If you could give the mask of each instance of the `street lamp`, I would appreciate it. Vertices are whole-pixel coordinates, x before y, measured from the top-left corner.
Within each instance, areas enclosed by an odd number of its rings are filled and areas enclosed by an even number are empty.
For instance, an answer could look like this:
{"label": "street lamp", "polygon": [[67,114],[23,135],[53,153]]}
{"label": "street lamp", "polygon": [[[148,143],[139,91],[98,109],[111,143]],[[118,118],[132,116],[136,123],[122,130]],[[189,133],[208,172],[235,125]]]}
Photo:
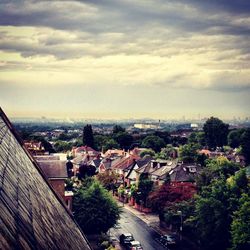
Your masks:
{"label": "street lamp", "polygon": [[179,210],[179,211],[176,212],[180,215],[181,222],[180,227],[180,241],[182,241],[182,236],[183,222],[183,216],[182,211]]}

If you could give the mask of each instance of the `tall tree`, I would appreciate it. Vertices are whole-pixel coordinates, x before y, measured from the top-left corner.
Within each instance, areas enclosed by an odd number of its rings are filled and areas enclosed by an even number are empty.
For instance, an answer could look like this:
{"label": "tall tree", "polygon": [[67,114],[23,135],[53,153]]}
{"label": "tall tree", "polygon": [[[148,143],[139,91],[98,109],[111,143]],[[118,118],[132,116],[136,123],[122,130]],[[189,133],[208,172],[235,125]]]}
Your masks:
{"label": "tall tree", "polygon": [[87,145],[88,146],[93,148],[94,146],[94,139],[93,135],[92,126],[87,124],[88,125],[84,126],[83,133],[83,144]]}
{"label": "tall tree", "polygon": [[203,128],[205,135],[205,139],[206,143],[209,148],[214,149],[217,147],[222,147],[222,146],[227,144],[227,140],[228,130],[229,125],[224,123],[224,122],[217,118],[213,117],[212,117],[208,119],[204,125]]}
{"label": "tall tree", "polygon": [[239,201],[240,205],[238,210],[234,213],[232,222],[231,226],[232,246],[233,244],[232,250],[246,250],[250,249],[250,199],[249,195],[245,194],[244,193]]}
{"label": "tall tree", "polygon": [[73,206],[74,216],[79,225],[85,233],[92,234],[98,234],[102,232],[106,233],[109,229],[114,226],[119,218],[120,210],[117,204],[109,192],[98,182],[94,181],[90,187],[79,190],[74,197]]}

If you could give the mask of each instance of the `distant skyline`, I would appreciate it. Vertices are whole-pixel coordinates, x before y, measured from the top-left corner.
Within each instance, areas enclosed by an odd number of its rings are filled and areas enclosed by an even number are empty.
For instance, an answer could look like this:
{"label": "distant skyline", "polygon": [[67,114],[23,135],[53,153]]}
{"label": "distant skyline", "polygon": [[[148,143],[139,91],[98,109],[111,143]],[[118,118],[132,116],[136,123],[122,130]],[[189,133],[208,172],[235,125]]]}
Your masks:
{"label": "distant skyline", "polygon": [[0,105],[9,117],[29,117],[68,118],[119,119],[133,118],[178,119],[184,116],[187,118],[216,116],[222,119],[250,117],[250,0],[212,0],[208,1],[188,0],[96,0],[74,1],[5,1],[0,2]]}

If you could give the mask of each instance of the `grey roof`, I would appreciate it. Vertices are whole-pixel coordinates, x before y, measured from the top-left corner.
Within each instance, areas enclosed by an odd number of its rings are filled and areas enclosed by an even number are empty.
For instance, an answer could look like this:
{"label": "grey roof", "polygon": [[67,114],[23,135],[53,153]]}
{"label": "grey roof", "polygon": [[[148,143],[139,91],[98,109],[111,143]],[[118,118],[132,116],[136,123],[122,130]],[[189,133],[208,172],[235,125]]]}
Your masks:
{"label": "grey roof", "polygon": [[201,168],[199,165],[195,164],[179,164],[178,166],[169,172],[171,182],[190,182],[194,181],[196,176],[200,173],[201,169]]}
{"label": "grey roof", "polygon": [[22,144],[22,143],[9,121],[0,108],[0,212],[1,230],[0,245],[0,249],[81,249],[91,249],[85,237],[64,204],[55,193],[44,177],[39,167]]}
{"label": "grey roof", "polygon": [[36,162],[38,163],[38,164],[48,179],[56,179],[61,178],[66,179],[68,176],[66,166],[66,161],[54,160],[44,160],[42,161],[40,160]]}
{"label": "grey roof", "polygon": [[166,166],[163,166],[159,168],[152,172],[151,171],[151,175],[156,175],[154,176],[162,177],[164,176],[177,166],[177,161],[167,161],[167,162]]}

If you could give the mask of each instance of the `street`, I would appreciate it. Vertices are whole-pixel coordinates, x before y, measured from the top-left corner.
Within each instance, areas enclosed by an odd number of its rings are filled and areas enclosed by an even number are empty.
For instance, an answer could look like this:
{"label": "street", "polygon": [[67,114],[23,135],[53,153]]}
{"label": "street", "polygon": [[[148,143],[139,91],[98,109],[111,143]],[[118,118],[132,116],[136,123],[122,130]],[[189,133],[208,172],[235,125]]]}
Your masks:
{"label": "street", "polygon": [[128,233],[126,232],[132,233],[135,239],[136,240],[140,241],[144,250],[166,250],[166,248],[162,247],[157,241],[156,243],[155,239],[160,236],[150,227],[144,222],[140,219],[138,218],[129,211],[127,209],[123,209],[119,223],[117,227],[113,228],[110,230],[110,234],[119,240],[119,236],[123,233]]}

